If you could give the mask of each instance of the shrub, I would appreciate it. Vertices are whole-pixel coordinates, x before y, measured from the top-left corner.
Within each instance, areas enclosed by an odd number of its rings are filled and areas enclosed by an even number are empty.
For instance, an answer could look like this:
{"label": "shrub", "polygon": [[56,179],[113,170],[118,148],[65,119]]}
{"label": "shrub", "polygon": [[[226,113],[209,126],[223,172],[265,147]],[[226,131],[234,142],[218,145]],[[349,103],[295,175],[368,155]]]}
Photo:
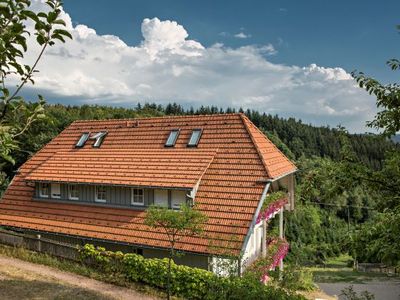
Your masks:
{"label": "shrub", "polygon": [[[271,286],[266,286],[260,283],[258,279],[250,274],[243,277],[220,277],[211,272],[205,270],[172,263],[171,268],[171,279],[170,286],[172,294],[189,299],[206,299],[210,300],[223,299],[253,299],[268,300],[272,299],[280,300],[305,299],[301,296],[287,291],[283,289]],[[145,283],[158,288],[165,289],[166,287],[168,267],[168,259],[159,259],[157,258],[147,259],[142,256],[137,254],[106,251],[106,249],[101,247],[96,247],[87,244],[79,250],[83,262],[92,266],[106,273],[110,273],[118,277],[122,277],[126,280]]]}
{"label": "shrub", "polygon": [[[282,279],[280,282],[280,286],[286,289],[294,291],[313,291],[316,287],[313,281],[313,275],[311,271],[307,269],[302,268],[299,266],[287,265],[282,274],[281,273]],[[271,272],[271,277],[277,280],[279,276],[279,271]]]}

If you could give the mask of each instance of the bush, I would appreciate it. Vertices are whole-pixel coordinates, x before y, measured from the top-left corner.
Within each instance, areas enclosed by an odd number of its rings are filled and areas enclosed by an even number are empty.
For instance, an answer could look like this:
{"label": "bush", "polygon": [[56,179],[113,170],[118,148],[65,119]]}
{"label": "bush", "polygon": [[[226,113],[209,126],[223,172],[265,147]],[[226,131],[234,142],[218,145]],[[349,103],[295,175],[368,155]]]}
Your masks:
{"label": "bush", "polygon": [[[219,299],[254,299],[267,300],[272,299],[281,300],[304,299],[303,297],[276,287],[262,285],[255,276],[248,275],[244,277],[220,277],[211,272],[201,269],[176,264],[172,262],[171,271],[171,291],[174,295],[189,299],[206,299],[210,300]],[[101,271],[126,280],[145,283],[158,288],[165,289],[167,280],[168,259],[156,259],[158,258],[147,259],[140,255],[128,253],[106,251],[106,249],[101,247],[96,247],[87,244],[79,250],[83,262],[92,266]]]}
{"label": "bush", "polygon": [[[302,268],[299,266],[287,265],[282,274],[282,279],[280,282],[280,286],[286,289],[294,291],[313,291],[316,287],[313,281],[313,275],[311,271],[307,269]],[[279,276],[279,271],[273,271],[275,272],[270,272],[272,277],[277,280]]]}

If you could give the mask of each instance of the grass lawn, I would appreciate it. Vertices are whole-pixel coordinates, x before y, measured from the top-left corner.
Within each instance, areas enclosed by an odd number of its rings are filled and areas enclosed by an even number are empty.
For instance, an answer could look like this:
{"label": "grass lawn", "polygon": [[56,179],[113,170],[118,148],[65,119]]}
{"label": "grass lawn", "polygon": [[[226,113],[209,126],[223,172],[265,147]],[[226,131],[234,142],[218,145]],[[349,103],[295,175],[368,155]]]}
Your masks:
{"label": "grass lawn", "polygon": [[325,283],[345,282],[350,283],[364,283],[371,280],[376,279],[383,279],[398,278],[398,276],[382,273],[363,272],[355,271],[350,267],[348,267],[348,262],[351,261],[351,257],[347,255],[344,255],[339,257],[330,259],[327,262],[324,267],[312,267],[306,268],[312,271],[313,275],[314,282]]}

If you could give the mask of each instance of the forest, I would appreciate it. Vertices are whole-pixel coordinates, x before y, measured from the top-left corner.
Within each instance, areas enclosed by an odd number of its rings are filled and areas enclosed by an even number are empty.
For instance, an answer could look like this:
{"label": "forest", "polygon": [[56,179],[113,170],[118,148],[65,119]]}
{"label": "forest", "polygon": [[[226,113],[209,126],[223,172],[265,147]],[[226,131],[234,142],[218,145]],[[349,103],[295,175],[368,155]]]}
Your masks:
{"label": "forest", "polygon": [[[369,134],[350,134],[343,128],[316,127],[292,118],[286,119],[255,111],[238,109],[244,113],[291,159],[295,162],[299,169],[297,174],[296,209],[293,213],[286,214],[285,233],[291,245],[288,261],[297,264],[306,264],[323,263],[327,258],[348,252],[360,261],[382,261],[395,264],[400,258],[396,252],[389,257],[379,254],[380,249],[371,249],[371,253],[364,257],[363,243],[379,232],[372,232],[363,224],[371,224],[375,226],[377,222],[384,222],[381,213],[387,209],[386,199],[390,198],[394,192],[384,190],[385,176],[400,176],[398,159],[400,146],[384,136]],[[234,108],[223,109],[214,107],[205,107],[185,109],[175,102],[164,106],[148,103],[144,103],[131,108],[92,105],[72,106],[45,104],[44,109],[44,117],[37,120],[18,139],[18,147],[10,154],[15,160],[15,164],[3,162],[4,178],[2,186],[3,192],[19,166],[72,122],[79,119],[103,119],[145,117],[174,115],[228,113],[237,112]]]}

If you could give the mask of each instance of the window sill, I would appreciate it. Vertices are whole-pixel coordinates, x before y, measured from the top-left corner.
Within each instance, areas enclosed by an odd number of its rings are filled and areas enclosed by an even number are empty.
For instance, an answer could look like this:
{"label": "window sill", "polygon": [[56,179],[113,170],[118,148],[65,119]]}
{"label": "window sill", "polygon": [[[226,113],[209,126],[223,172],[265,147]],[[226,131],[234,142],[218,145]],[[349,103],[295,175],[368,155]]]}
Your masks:
{"label": "window sill", "polygon": [[95,202],[98,203],[107,203],[107,200],[97,199],[95,199]]}

